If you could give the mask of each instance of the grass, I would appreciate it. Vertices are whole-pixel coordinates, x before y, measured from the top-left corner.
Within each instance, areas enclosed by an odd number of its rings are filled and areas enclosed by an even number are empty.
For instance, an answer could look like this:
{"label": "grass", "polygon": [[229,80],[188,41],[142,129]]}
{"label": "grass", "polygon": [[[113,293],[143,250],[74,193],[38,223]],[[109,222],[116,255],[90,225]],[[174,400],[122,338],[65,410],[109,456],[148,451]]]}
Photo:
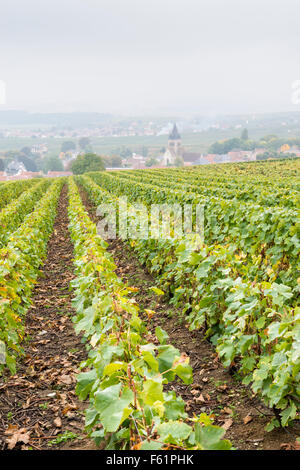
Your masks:
{"label": "grass", "polygon": [[77,439],[83,439],[79,435],[74,433],[70,431],[65,431],[64,433],[60,434],[54,439],[48,442],[48,446],[51,447],[51,446],[56,445],[70,441]]}
{"label": "grass", "polygon": [[44,402],[46,403],[39,404],[39,408],[43,409],[44,410],[48,409],[49,403],[50,402]]}
{"label": "grass", "polygon": [[73,348],[68,351],[72,354],[79,352],[79,349],[77,348]]}

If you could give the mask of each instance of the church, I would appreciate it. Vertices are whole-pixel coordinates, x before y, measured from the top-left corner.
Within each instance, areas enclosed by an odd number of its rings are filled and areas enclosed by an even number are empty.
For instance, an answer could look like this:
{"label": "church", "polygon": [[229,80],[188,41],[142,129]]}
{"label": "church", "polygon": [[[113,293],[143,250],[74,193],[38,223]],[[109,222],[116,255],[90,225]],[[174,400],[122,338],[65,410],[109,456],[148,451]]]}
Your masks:
{"label": "church", "polygon": [[163,161],[162,162],[164,166],[168,166],[173,165],[180,162],[186,166],[191,165],[196,165],[201,158],[203,154],[190,152],[186,152],[182,146],[182,141],[175,122],[174,125],[168,139],[168,145],[165,153],[163,157]]}

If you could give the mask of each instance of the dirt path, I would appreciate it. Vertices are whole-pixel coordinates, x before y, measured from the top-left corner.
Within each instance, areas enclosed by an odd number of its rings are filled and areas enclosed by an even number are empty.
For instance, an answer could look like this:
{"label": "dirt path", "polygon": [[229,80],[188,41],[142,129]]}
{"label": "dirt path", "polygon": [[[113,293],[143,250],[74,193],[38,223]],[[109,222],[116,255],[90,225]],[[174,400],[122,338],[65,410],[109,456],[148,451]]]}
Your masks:
{"label": "dirt path", "polygon": [[69,290],[69,283],[73,277],[72,270],[73,249],[68,231],[67,202],[67,186],[62,191],[58,207],[58,214],[55,222],[53,234],[48,245],[48,256],[38,283],[34,289],[33,304],[26,317],[25,358],[19,361],[17,374],[12,377],[8,375],[0,378],[0,449],[21,449],[94,448],[93,443],[86,439],[84,432],[83,404],[77,400],[75,393],[75,377],[80,363],[85,357],[85,348],[74,331],[70,317],[74,314],[71,304],[72,294]]}
{"label": "dirt path", "polygon": [[[231,376],[219,361],[212,345],[204,338],[204,334],[200,331],[189,332],[188,326],[178,320],[181,312],[167,301],[162,301],[149,288],[155,286],[155,280],[139,262],[137,255],[129,246],[120,240],[115,240],[109,244],[109,249],[117,266],[117,274],[131,286],[139,288],[138,292],[134,294],[139,306],[155,311],[156,315],[148,322],[149,329],[153,331],[159,325],[168,332],[170,338],[169,342],[190,357],[190,362],[194,372],[194,385],[186,386],[179,381],[171,387],[188,403],[187,410],[190,415],[204,413],[215,415],[215,423],[227,429],[226,437],[232,441],[237,449],[294,449],[296,439],[299,435],[299,428],[285,430],[278,429],[268,433],[263,429],[273,415],[271,410],[264,406],[258,399],[253,397],[250,389],[242,385],[238,377]],[[96,222],[95,209],[88,199],[85,193],[81,190],[81,196],[92,219]]]}

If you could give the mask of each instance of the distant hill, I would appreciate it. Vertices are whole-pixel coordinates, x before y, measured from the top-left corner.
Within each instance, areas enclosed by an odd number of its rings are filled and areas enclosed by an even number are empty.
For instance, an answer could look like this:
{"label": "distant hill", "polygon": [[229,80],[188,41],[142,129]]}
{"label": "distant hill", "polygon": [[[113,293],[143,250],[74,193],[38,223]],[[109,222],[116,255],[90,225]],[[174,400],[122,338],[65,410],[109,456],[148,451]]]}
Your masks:
{"label": "distant hill", "polygon": [[84,112],[62,113],[30,113],[25,111],[11,110],[6,110],[4,111],[0,111],[0,126],[8,126],[37,125],[46,125],[60,127],[67,127],[69,126],[73,128],[78,127],[87,127],[102,126],[115,120],[115,117],[109,114]]}

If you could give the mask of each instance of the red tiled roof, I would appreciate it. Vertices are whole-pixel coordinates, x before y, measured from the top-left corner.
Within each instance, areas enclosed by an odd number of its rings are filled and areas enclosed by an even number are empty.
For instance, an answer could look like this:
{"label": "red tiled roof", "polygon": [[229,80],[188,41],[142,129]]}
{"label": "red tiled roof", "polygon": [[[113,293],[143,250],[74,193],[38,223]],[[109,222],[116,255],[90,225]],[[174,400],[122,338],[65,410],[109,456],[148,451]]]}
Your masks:
{"label": "red tiled roof", "polygon": [[207,155],[206,157],[208,161],[212,164],[213,163],[215,163],[213,155]]}
{"label": "red tiled roof", "polygon": [[64,171],[48,171],[47,176],[48,177],[57,177],[68,176],[72,176],[73,174],[72,172]]}
{"label": "red tiled roof", "polygon": [[184,161],[187,162],[194,162],[201,158],[201,154],[199,153],[188,152],[184,152],[182,155]]}

